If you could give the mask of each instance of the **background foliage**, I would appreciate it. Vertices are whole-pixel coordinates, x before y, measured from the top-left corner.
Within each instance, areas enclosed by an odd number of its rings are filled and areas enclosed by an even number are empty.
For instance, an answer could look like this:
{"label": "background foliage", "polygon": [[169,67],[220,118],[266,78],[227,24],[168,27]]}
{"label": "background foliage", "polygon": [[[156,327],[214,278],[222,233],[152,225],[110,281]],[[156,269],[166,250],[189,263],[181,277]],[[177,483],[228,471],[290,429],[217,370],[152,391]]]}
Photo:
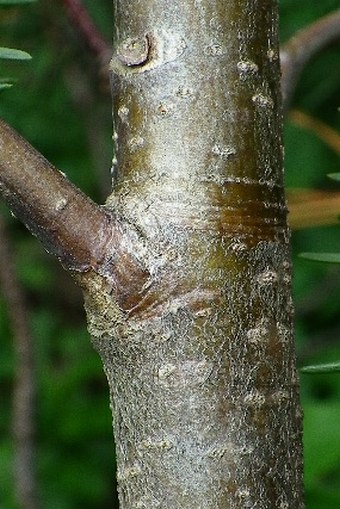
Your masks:
{"label": "background foliage", "polygon": [[[115,491],[113,447],[107,389],[100,362],[89,341],[80,294],[59,266],[1,205],[0,210],[8,222],[18,274],[29,305],[30,322],[34,337],[38,389],[37,422],[38,471],[43,509],[111,508]],[[14,76],[17,83],[15,87],[0,94],[0,114],[73,181],[96,200],[102,202],[108,191],[111,154],[111,107],[106,80],[100,77],[97,63],[69,22],[59,1],[40,0],[37,4],[0,11],[1,46],[19,48],[29,52],[34,60],[19,64],[1,59],[1,76]],[[340,270],[338,266],[309,262],[296,257],[302,251],[340,251],[340,233],[338,225],[300,230],[293,233],[294,297],[296,308],[296,339],[299,365],[340,360]],[[307,509],[339,509],[340,502],[340,374],[325,375],[301,375],[302,395],[305,417],[305,459]],[[326,179],[328,173],[339,172],[339,157],[314,133],[303,129],[288,118],[285,129],[287,186],[293,188],[340,189],[338,184]],[[296,93],[293,106],[324,122],[340,133],[339,92],[340,74],[339,45],[333,45],[311,63],[303,74]],[[13,448],[11,434],[11,397],[15,375],[15,361],[4,295],[0,303],[0,509],[15,509],[11,479]],[[280,0],[282,41],[310,22],[340,6],[340,1],[326,0],[319,2]],[[88,1],[84,3],[109,42],[112,36],[112,0]]]}

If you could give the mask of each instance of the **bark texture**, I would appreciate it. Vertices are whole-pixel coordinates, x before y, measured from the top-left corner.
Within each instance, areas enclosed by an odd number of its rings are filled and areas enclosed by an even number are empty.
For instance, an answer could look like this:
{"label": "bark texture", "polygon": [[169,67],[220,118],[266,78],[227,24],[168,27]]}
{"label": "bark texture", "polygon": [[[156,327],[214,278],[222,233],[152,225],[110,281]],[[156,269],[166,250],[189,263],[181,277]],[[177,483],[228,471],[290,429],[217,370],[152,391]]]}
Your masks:
{"label": "bark texture", "polygon": [[86,275],[85,294],[90,333],[102,358],[110,387],[117,447],[119,492],[121,509],[187,508],[222,509],[261,508],[290,509],[303,507],[301,484],[301,422],[292,333],[292,306],[290,292],[290,254],[282,176],[281,116],[277,30],[277,7],[274,1],[163,0],[145,1],[120,0],[115,3],[116,45],[111,64],[117,161],[113,165],[114,191],[106,205],[129,230],[129,249],[144,276],[127,285],[123,296],[116,293],[114,279]]}

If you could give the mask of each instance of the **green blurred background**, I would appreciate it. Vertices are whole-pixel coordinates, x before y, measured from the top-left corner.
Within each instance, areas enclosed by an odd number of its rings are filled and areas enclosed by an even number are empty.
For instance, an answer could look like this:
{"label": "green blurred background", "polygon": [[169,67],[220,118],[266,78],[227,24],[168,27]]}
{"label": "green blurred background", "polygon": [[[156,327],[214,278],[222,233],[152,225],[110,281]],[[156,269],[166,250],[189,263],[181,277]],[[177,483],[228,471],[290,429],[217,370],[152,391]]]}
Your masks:
{"label": "green blurred background", "polygon": [[[37,436],[39,491],[43,509],[105,509],[117,506],[111,501],[116,497],[115,471],[108,393],[100,362],[89,341],[80,293],[54,259],[46,254],[36,240],[0,204],[0,211],[6,218],[18,275],[28,303],[31,329],[34,336],[37,386]],[[1,45],[20,48],[30,52],[34,60],[23,63],[1,63],[1,77],[8,75],[16,78],[16,86],[0,95],[0,114],[76,184],[98,202],[102,202],[108,192],[111,160],[111,105],[105,79],[99,75],[97,63],[70,23],[60,1],[41,0],[30,6],[0,10]],[[293,231],[294,297],[296,309],[296,340],[299,365],[340,360],[340,270],[339,266],[309,262],[297,257],[298,253],[308,251],[340,251],[340,228],[336,225]],[[308,509],[340,509],[340,374],[327,375],[302,375],[301,383],[305,420],[305,452],[306,496]],[[340,171],[338,155],[316,134],[288,119],[285,126],[286,182],[288,188],[340,190],[340,185],[329,180],[326,174]],[[302,75],[292,106],[329,125],[340,134],[340,46],[334,44],[314,59]],[[11,414],[15,367],[13,343],[4,296],[0,292],[0,509],[15,509],[12,476],[13,447]],[[301,27],[340,7],[340,1],[281,0],[281,35],[284,42]],[[85,4],[108,42],[112,39],[112,0],[95,1],[87,0]]]}

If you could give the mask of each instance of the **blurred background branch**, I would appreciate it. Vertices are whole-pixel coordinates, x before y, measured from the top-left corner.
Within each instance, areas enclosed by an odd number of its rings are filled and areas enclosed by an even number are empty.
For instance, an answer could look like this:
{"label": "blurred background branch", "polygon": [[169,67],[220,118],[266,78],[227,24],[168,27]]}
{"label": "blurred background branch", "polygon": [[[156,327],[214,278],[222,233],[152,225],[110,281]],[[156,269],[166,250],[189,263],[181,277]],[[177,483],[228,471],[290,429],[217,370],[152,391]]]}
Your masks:
{"label": "blurred background branch", "polygon": [[285,110],[289,109],[296,85],[304,68],[315,54],[321,51],[332,42],[340,38],[340,10],[337,11],[320,19],[304,28],[291,37],[282,48],[280,53],[282,74],[282,91]]}
{"label": "blurred background branch", "polygon": [[[335,224],[339,223],[340,217],[340,191],[333,190],[295,189],[288,189],[287,193],[289,208],[289,222],[292,229],[297,229]],[[299,110],[295,109],[289,113],[289,118],[297,127],[307,130],[311,132],[331,149],[335,154],[340,155],[340,134],[323,122]]]}
{"label": "blurred background branch", "polygon": [[15,452],[13,469],[16,498],[20,509],[38,509],[37,484],[36,480],[35,407],[35,398],[36,394],[34,352],[33,340],[28,322],[27,306],[23,292],[17,278],[14,263],[13,253],[7,233],[3,218],[0,214],[0,288],[4,298],[11,327],[15,354],[15,381],[13,395],[13,414],[12,421]]}
{"label": "blurred background branch", "polygon": [[80,35],[86,43],[89,49],[97,58],[101,65],[107,65],[107,64],[112,52],[111,46],[106,42],[103,36],[96,26],[84,5],[80,0],[60,0],[64,5],[72,23]]}

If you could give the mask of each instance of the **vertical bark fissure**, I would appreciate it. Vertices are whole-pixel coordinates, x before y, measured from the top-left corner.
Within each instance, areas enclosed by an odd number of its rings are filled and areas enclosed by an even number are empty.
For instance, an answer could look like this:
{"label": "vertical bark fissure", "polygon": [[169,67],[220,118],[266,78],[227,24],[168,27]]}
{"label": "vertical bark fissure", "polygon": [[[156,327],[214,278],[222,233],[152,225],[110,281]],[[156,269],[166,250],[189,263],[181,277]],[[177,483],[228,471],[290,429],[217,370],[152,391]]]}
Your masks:
{"label": "vertical bark fissure", "polygon": [[282,174],[281,117],[277,31],[277,6],[275,1],[171,0],[139,1],[119,0],[115,3],[116,47],[111,63],[117,161],[113,173],[114,190],[105,205],[115,213],[120,223],[133,230],[129,248],[142,268],[144,276],[122,300],[107,270],[104,277],[89,273],[82,276],[90,332],[103,361],[110,388],[117,450],[120,508],[184,508],[225,509],[257,508],[302,509],[300,412],[292,333],[292,308],[290,292],[290,257]]}

